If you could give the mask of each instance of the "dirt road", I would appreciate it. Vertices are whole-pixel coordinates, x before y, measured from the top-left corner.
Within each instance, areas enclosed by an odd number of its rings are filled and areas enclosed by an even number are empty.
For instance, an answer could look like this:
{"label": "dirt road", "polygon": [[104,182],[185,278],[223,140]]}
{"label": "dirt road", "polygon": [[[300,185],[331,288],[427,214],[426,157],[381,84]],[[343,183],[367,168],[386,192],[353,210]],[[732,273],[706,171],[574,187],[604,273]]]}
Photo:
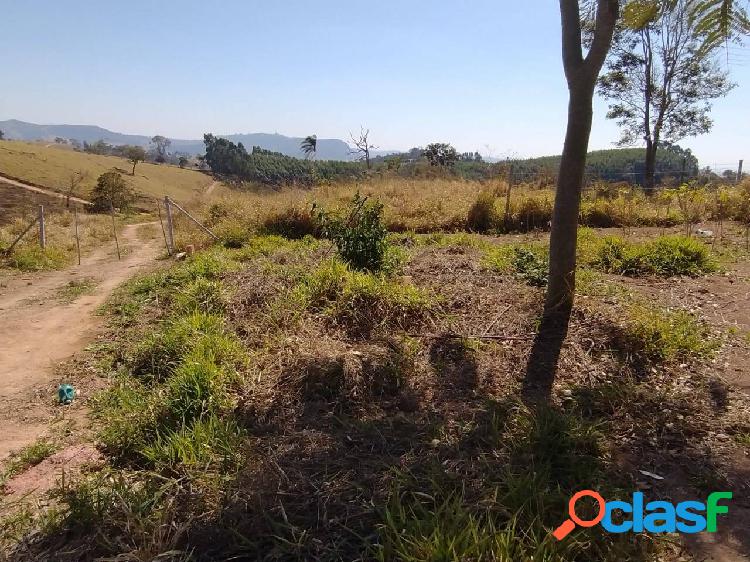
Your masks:
{"label": "dirt road", "polygon": [[[25,190],[43,194],[51,197],[55,197],[61,199],[65,199],[67,195],[35,186],[34,186],[0,174],[0,179],[5,183],[25,189]],[[77,197],[71,196],[69,201],[76,203],[87,205],[91,205],[91,202]]]}
{"label": "dirt road", "polygon": [[[54,366],[82,349],[95,338],[103,320],[94,313],[116,286],[131,277],[140,269],[152,264],[160,251],[159,241],[152,223],[125,226],[121,243],[125,253],[119,262],[113,245],[104,246],[83,259],[82,265],[61,271],[13,277],[0,285],[0,418],[0,463],[11,451],[33,442],[46,430],[51,419],[61,414],[54,402],[54,389],[57,383]],[[86,294],[76,295],[76,287],[87,287]]]}

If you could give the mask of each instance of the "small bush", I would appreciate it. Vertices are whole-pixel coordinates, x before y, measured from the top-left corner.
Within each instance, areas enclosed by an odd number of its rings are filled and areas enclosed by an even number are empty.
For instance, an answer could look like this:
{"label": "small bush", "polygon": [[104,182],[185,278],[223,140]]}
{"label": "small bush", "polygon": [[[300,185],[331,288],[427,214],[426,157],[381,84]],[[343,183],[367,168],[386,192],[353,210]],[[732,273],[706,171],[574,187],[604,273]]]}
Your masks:
{"label": "small bush", "polygon": [[541,251],[525,247],[514,248],[513,264],[518,276],[528,284],[534,286],[541,287],[546,285],[548,281],[548,258],[546,254]]}
{"label": "small bush", "polygon": [[667,236],[641,244],[633,244],[616,237],[608,237],[603,240],[593,264],[606,272],[634,276],[650,274],[668,277],[678,275],[698,275],[716,270],[716,265],[709,252],[708,248],[700,241],[682,236]]}
{"label": "small bush", "polygon": [[368,201],[357,192],[354,197],[350,208],[344,216],[321,211],[319,217],[323,235],[335,244],[342,258],[350,265],[356,269],[368,271],[379,271],[383,266],[388,248],[387,231],[382,221],[383,204],[379,202]]}
{"label": "small bush", "polygon": [[469,209],[467,217],[467,226],[471,231],[480,232],[487,232],[496,226],[498,222],[498,214],[496,208],[496,204],[497,198],[493,192],[487,190],[483,190]]}
{"label": "small bush", "polygon": [[221,241],[224,247],[233,249],[242,248],[251,236],[250,230],[246,225],[234,220],[221,222],[218,227],[214,227],[214,231]]}

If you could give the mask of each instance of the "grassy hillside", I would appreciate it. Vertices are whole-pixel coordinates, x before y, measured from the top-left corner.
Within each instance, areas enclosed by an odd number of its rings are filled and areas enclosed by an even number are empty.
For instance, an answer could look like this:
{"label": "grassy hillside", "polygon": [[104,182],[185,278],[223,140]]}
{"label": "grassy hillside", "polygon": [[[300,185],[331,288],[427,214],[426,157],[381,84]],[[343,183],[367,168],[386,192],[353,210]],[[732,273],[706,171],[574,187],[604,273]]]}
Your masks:
{"label": "grassy hillside", "polygon": [[0,173],[58,191],[65,191],[68,185],[70,175],[79,170],[86,170],[90,176],[79,191],[79,195],[86,197],[96,182],[96,178],[101,174],[113,168],[120,169],[136,190],[144,195],[159,197],[168,195],[178,201],[184,201],[204,191],[213,181],[210,176],[193,170],[185,170],[174,166],[139,163],[134,176],[130,176],[131,164],[123,158],[111,156],[101,156],[78,152],[66,147],[14,141],[0,141]]}

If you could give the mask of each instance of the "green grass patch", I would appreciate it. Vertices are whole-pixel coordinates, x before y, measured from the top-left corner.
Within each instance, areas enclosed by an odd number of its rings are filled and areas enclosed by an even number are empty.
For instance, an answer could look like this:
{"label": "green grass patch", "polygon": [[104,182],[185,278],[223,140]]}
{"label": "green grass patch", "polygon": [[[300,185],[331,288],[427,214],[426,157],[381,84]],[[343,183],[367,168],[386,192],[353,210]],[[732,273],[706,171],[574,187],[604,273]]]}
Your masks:
{"label": "green grass patch", "polygon": [[9,267],[27,272],[35,271],[62,269],[69,263],[69,257],[63,249],[49,246],[44,250],[39,247],[35,246],[24,246],[18,247],[7,257],[3,259]]}
{"label": "green grass patch", "polygon": [[59,450],[59,446],[45,439],[40,439],[34,443],[25,447],[13,455],[6,461],[4,470],[0,475],[0,488],[10,479],[24,472],[28,469],[38,464]]}
{"label": "green grass patch", "polygon": [[702,241],[682,236],[664,236],[645,243],[630,243],[618,237],[607,237],[601,241],[597,254],[592,263],[605,272],[631,276],[648,275],[655,275],[667,277],[679,275],[693,276],[716,271],[717,265],[708,248]]}
{"label": "green grass patch", "polygon": [[422,317],[436,305],[435,297],[413,285],[385,275],[353,270],[339,259],[330,259],[304,277],[276,306],[284,306],[291,310],[309,310],[322,313],[338,322],[351,326],[367,326],[369,330],[377,326],[403,326],[414,320]]}
{"label": "green grass patch", "polygon": [[720,347],[720,341],[713,335],[707,326],[690,313],[682,310],[667,310],[641,303],[634,303],[628,306],[624,332],[624,348],[629,351],[650,361],[684,360],[693,357],[709,357]]}
{"label": "green grass patch", "polygon": [[[381,514],[378,538],[372,550],[375,558],[382,561],[395,560],[414,562],[426,560],[498,560],[502,561],[531,560],[558,562],[573,560],[598,561],[616,561],[628,559],[649,559],[645,556],[653,542],[605,533],[599,529],[578,529],[562,542],[556,541],[550,534],[567,512],[567,502],[573,493],[582,489],[596,489],[608,497],[615,497],[623,491],[608,473],[604,464],[604,439],[599,427],[572,414],[546,408],[531,411],[524,407],[510,404],[492,405],[488,415],[474,428],[473,436],[480,448],[477,458],[481,476],[476,479],[450,473],[443,465],[421,474],[402,472]],[[582,515],[591,507],[580,505]]]}
{"label": "green grass patch", "polygon": [[85,279],[71,281],[56,290],[56,296],[58,300],[67,303],[72,303],[80,297],[87,294],[91,294],[97,286],[97,281],[92,278],[83,278]]}

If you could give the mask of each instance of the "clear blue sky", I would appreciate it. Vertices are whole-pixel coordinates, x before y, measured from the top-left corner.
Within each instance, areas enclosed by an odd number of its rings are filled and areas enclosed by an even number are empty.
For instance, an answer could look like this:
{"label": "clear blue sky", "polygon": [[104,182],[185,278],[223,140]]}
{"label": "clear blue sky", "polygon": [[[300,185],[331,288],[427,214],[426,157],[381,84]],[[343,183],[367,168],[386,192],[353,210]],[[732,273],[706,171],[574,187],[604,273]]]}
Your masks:
{"label": "clear blue sky", "polygon": [[[434,141],[449,141],[461,150],[478,150],[484,154],[530,156],[561,152],[567,97],[560,59],[558,3],[553,0],[451,2],[440,0],[359,2],[355,0],[202,1],[130,0],[123,2],[96,1],[0,0],[0,73],[0,119],[14,118],[39,123],[95,124],[124,133],[162,134],[175,138],[199,138],[203,133],[274,132],[296,136],[316,133],[320,137],[345,139],[362,124],[370,128],[375,143],[385,149],[404,149]],[[709,135],[681,143],[692,148],[704,164],[732,164],[740,158],[749,159],[750,53],[746,48],[732,55],[731,73],[740,86],[714,106],[715,130]],[[618,137],[616,125],[605,120],[606,106],[598,101],[591,148],[608,148]]]}

